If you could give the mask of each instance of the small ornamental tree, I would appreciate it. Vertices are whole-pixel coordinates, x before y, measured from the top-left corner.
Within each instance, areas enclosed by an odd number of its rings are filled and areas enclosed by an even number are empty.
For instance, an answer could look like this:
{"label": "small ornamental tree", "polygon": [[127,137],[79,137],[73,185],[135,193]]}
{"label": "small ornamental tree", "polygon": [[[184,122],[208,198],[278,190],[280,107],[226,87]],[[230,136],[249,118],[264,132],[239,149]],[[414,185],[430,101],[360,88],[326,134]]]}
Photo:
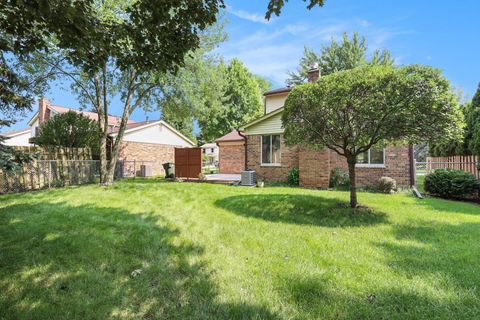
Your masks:
{"label": "small ornamental tree", "polygon": [[91,119],[80,113],[71,111],[57,115],[41,125],[38,136],[34,140],[35,144],[42,146],[53,147],[51,146],[59,147],[82,148],[86,147],[90,148],[96,153],[98,153],[99,145],[98,143],[100,134],[98,127],[97,121]]}
{"label": "small ornamental tree", "polygon": [[355,171],[358,156],[378,144],[397,142],[413,143],[423,141],[453,138],[461,134],[463,124],[460,109],[448,81],[439,70],[428,67],[415,65],[399,68],[384,66],[367,66],[335,73],[321,78],[316,83],[308,83],[297,86],[290,93],[285,104],[282,120],[285,131],[285,136],[287,144],[301,144],[312,147],[327,147],[347,159],[350,178],[350,204],[353,208],[357,206]]}

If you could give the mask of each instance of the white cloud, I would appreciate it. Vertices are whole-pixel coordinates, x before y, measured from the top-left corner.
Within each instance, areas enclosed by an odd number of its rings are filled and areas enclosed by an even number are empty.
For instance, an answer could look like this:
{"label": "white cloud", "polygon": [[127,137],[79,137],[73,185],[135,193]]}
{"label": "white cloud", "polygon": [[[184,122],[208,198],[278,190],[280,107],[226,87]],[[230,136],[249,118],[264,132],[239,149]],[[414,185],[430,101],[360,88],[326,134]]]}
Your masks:
{"label": "white cloud", "polygon": [[232,7],[233,6],[228,6],[226,11],[237,17],[246,20],[253,22],[267,24],[271,21],[265,19],[264,15],[256,13],[252,13],[242,10],[237,10]]}
{"label": "white cloud", "polygon": [[388,41],[397,36],[410,33],[404,31],[377,27],[365,20],[358,19],[347,21],[336,21],[324,22],[317,24],[302,22],[280,26],[272,24],[266,25],[254,32],[237,39],[230,38],[228,42],[221,45],[218,52],[228,60],[236,57],[243,61],[252,72],[266,77],[276,82],[276,85],[283,85],[288,77],[288,71],[293,71],[298,67],[298,63],[303,53],[303,49],[306,44],[317,52],[322,45],[328,43],[333,38],[339,40],[343,32],[351,33],[357,31],[366,37],[370,52],[376,49],[385,47]]}

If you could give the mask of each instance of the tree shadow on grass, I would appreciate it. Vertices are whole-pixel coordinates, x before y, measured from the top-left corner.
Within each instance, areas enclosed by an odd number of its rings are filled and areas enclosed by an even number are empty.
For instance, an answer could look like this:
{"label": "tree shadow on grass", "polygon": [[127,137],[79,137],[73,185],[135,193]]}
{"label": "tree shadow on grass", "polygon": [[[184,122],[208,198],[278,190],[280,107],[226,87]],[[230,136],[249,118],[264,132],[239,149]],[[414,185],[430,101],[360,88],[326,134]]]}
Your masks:
{"label": "tree shadow on grass", "polygon": [[455,213],[473,215],[480,215],[480,205],[475,203],[463,201],[455,200],[449,200],[432,197],[428,197],[421,200],[418,200],[421,205],[429,208],[439,212],[440,213]]}
{"label": "tree shadow on grass", "polygon": [[360,288],[351,289],[337,285],[336,281],[332,278],[327,276],[309,277],[298,275],[285,279],[280,290],[286,301],[302,314],[302,318],[317,319],[437,319],[475,319],[475,310],[466,308],[454,300],[447,300],[440,297],[431,296],[428,292],[421,292],[413,288],[399,288],[379,287],[366,283]]}
{"label": "tree shadow on grass", "polygon": [[[67,204],[32,200],[27,204],[14,204],[0,208],[0,319],[106,319],[110,318],[131,319],[273,319],[277,317],[264,307],[242,303],[222,303],[218,301],[218,291],[212,279],[212,272],[204,262],[202,247],[186,242],[179,237],[179,232],[160,217],[149,213],[137,214],[114,208],[91,206],[71,206]],[[141,270],[135,277],[130,274],[137,269]]]}
{"label": "tree shadow on grass", "polygon": [[[415,220],[406,224],[394,226],[395,241],[378,244],[388,253],[390,267],[396,271],[404,274],[408,277],[430,277],[441,282],[445,286],[460,290],[464,290],[474,294],[475,298],[480,300],[480,293],[476,292],[480,279],[480,227],[480,223],[467,223],[451,224],[428,221]],[[480,315],[480,305],[478,309]]]}
{"label": "tree shadow on grass", "polygon": [[231,212],[239,215],[261,219],[268,221],[305,225],[310,225],[330,227],[353,227],[378,224],[387,222],[387,215],[382,212],[375,211],[368,209],[353,209],[345,207],[345,203],[339,201],[334,199],[325,198],[320,196],[289,194],[260,194],[256,195],[247,195],[233,196],[220,199],[215,202],[215,205]]}

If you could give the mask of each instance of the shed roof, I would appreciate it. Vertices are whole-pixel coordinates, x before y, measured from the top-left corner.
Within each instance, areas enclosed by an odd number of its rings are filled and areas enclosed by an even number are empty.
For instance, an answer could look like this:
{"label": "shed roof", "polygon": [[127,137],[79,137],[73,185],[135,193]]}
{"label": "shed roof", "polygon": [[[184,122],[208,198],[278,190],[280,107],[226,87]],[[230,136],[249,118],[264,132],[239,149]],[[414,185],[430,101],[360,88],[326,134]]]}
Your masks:
{"label": "shed roof", "polygon": [[235,129],[229,133],[215,140],[217,142],[224,142],[237,141],[241,141],[245,140],[245,137],[243,136],[243,132],[242,132]]}

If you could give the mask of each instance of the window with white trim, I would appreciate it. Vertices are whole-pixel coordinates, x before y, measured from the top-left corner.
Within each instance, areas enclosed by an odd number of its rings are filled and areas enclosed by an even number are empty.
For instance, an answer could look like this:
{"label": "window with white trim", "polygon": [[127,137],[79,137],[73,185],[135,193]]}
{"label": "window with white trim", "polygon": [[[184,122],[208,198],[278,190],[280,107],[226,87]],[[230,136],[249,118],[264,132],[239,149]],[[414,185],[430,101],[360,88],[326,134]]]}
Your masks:
{"label": "window with white trim", "polygon": [[364,166],[384,166],[385,164],[385,152],[384,148],[373,147],[367,151],[357,156],[357,165]]}
{"label": "window with white trim", "polygon": [[263,135],[261,143],[261,159],[263,165],[280,165],[281,163],[280,156],[281,158],[280,143],[280,135]]}

